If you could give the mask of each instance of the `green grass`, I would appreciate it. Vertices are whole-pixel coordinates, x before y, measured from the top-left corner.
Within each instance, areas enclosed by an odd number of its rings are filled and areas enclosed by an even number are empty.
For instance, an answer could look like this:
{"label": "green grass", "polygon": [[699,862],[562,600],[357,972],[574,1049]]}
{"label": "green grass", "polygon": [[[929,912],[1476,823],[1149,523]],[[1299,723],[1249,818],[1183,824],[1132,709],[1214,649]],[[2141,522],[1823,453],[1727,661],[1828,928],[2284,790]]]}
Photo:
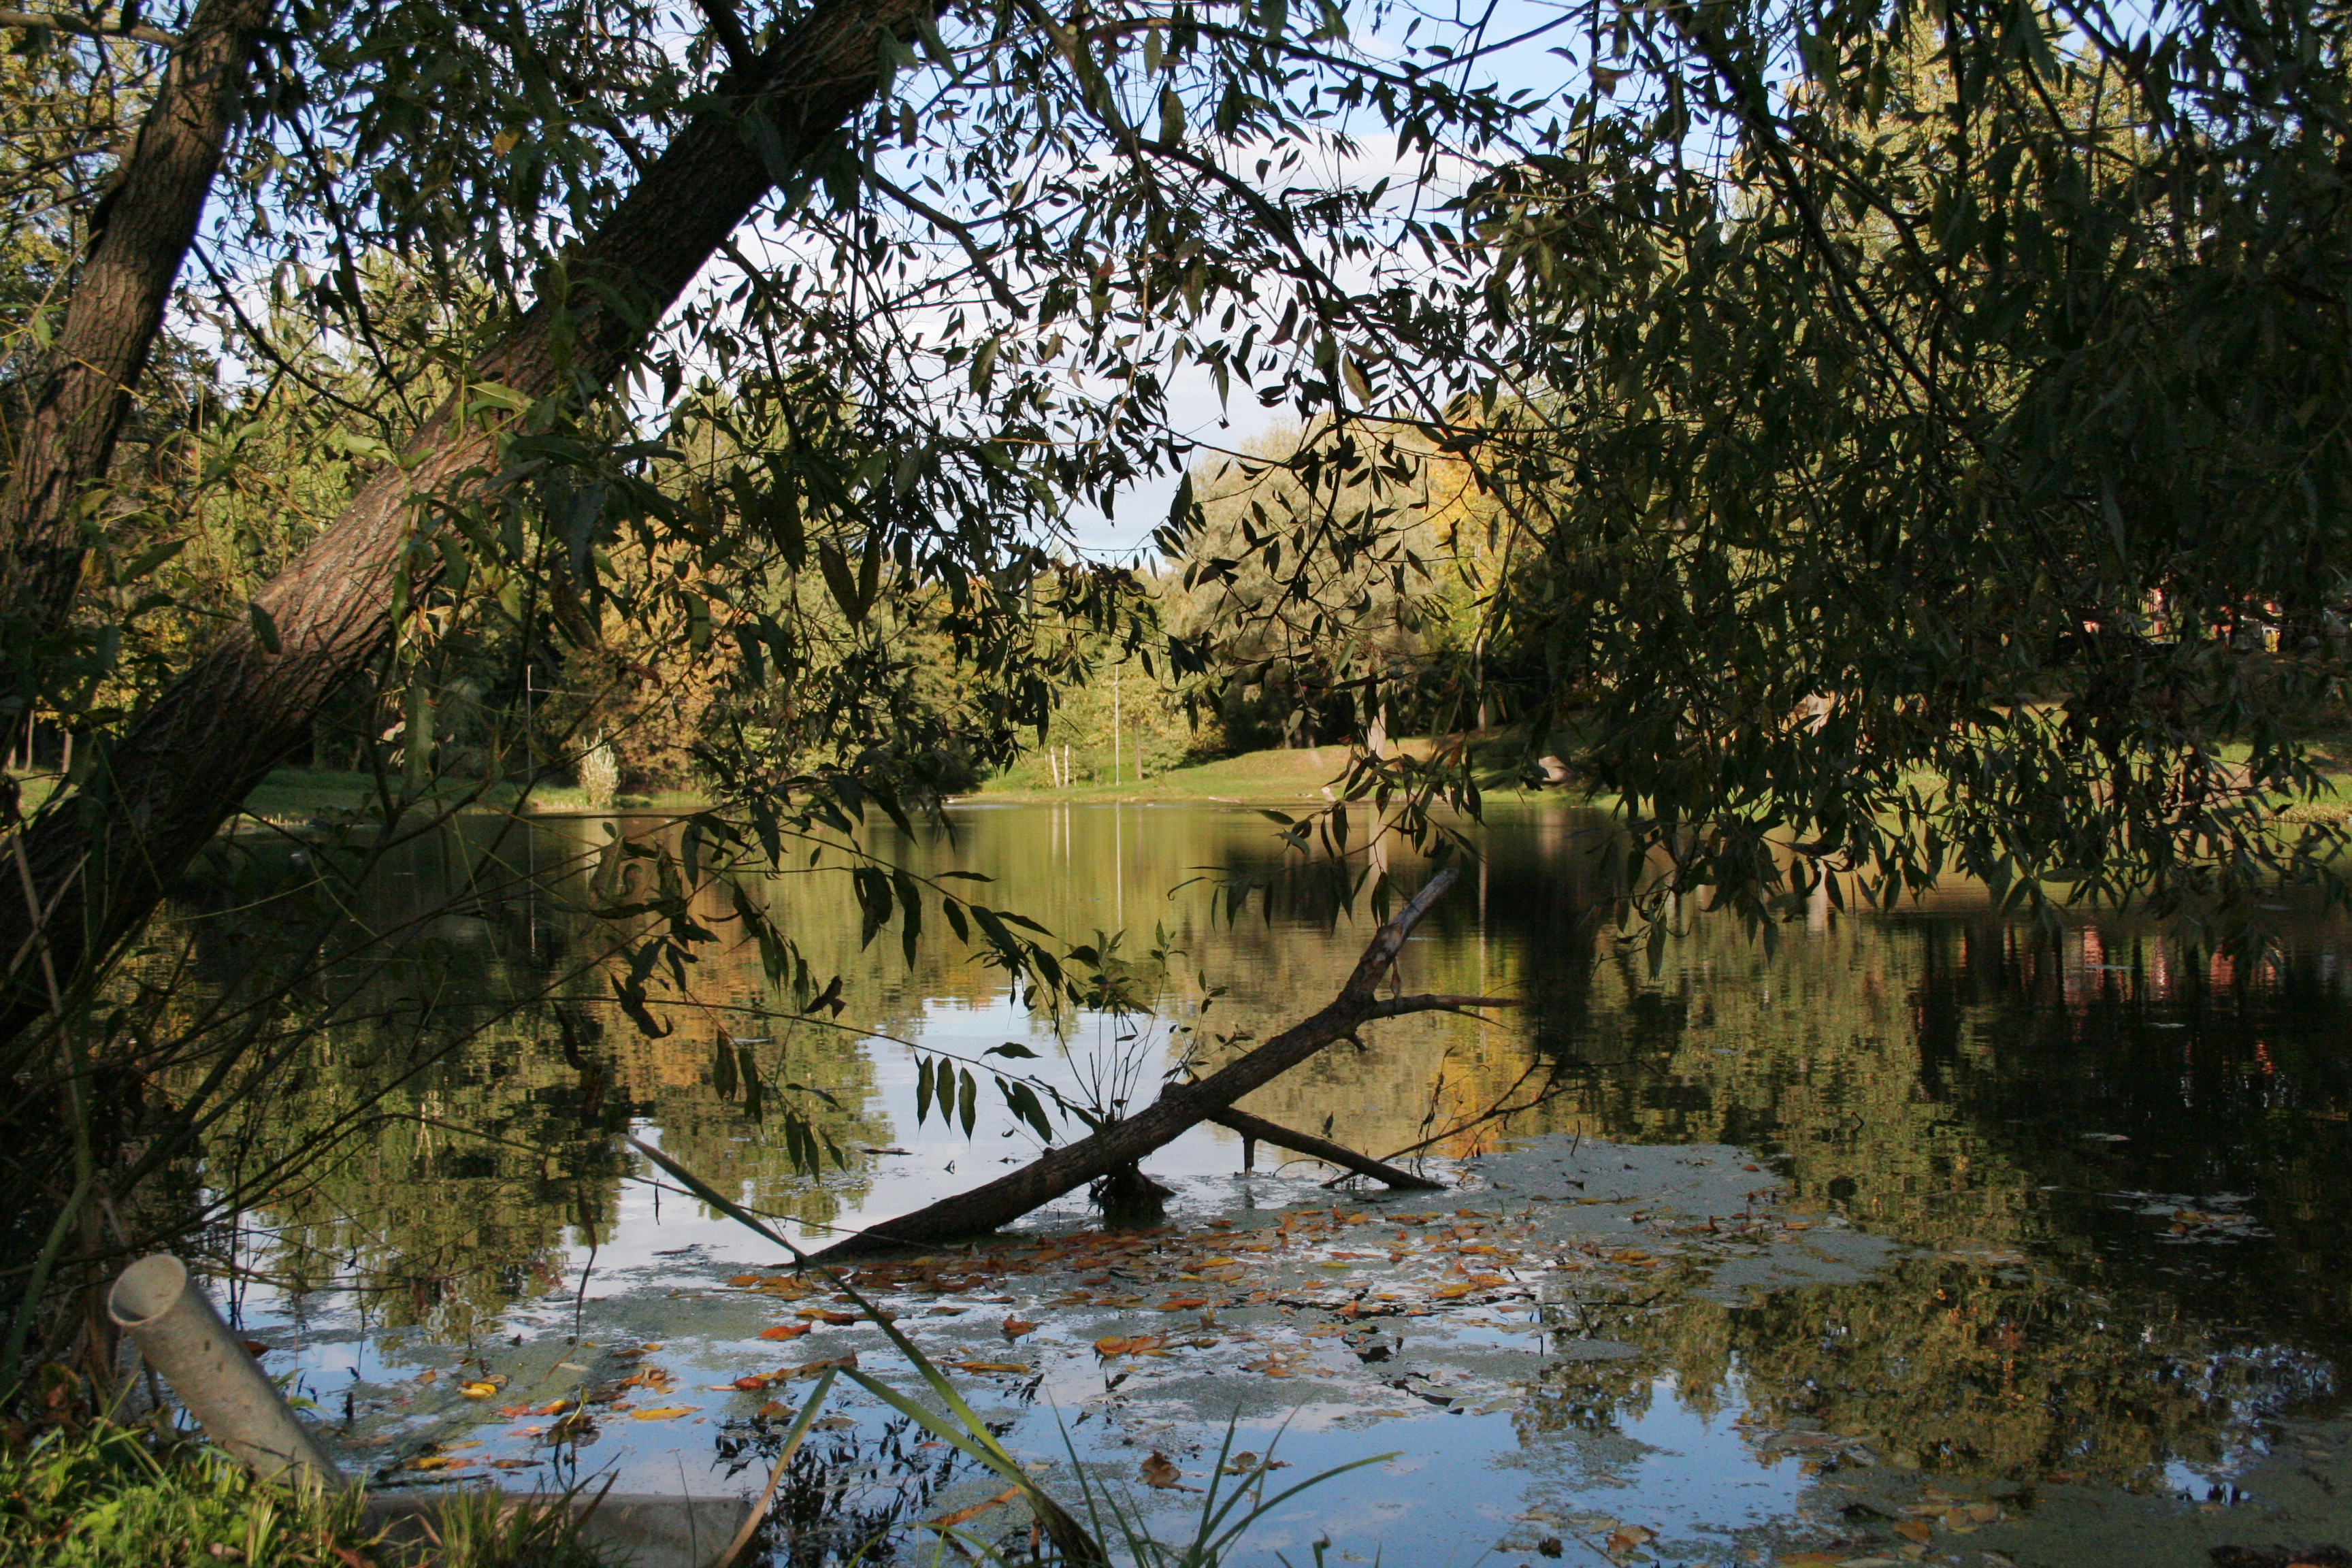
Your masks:
{"label": "green grass", "polygon": [[[1275,805],[1323,801],[1323,790],[1344,775],[1353,753],[1349,746],[1335,743],[1317,748],[1267,750],[1171,769],[1143,779],[1054,788],[1042,758],[1026,759],[961,798],[1012,802],[1102,803],[1123,802],[1216,802]],[[1516,789],[1521,749],[1517,740],[1496,735],[1475,742],[1473,755],[1481,789],[1501,792]],[[1408,754],[1425,756],[1432,743],[1426,737],[1398,741],[1397,745]]]}
{"label": "green grass", "polygon": [[[362,1518],[362,1493],[303,1491],[257,1482],[226,1454],[182,1435],[102,1422],[57,1428],[0,1443],[0,1568],[216,1568],[231,1563],[248,1568],[351,1568],[351,1563],[403,1561]],[[481,1492],[449,1497],[437,1521],[440,1568],[593,1568],[607,1561],[573,1539],[569,1511],[560,1505],[533,1505]]]}

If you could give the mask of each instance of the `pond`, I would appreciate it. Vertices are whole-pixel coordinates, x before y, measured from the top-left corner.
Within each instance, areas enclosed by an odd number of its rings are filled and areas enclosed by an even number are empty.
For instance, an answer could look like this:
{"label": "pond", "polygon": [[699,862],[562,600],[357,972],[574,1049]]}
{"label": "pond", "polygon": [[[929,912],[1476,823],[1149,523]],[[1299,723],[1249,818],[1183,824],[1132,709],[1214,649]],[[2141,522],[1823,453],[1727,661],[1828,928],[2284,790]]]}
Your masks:
{"label": "pond", "polygon": [[[1272,1490],[1362,1460],[1268,1510],[1237,1562],[2204,1564],[2214,1548],[2352,1541],[2352,1423],[2344,1418],[2352,1241],[2352,943],[2340,925],[2305,921],[2277,967],[2242,973],[2133,919],[2071,915],[2056,931],[1999,916],[1963,892],[1889,915],[1820,910],[1767,948],[1730,921],[1687,914],[1659,952],[1591,920],[1600,817],[1506,802],[1475,832],[1484,855],[1406,947],[1405,988],[1523,997],[1519,1013],[1381,1023],[1246,1101],[1260,1115],[1380,1156],[1412,1147],[1442,1193],[1325,1186],[1333,1173],[1203,1126],[1145,1163],[1173,1194],[1163,1226],[1113,1233],[1078,1194],[992,1240],[859,1275],[1051,1489],[1076,1497],[1076,1465],[1165,1538],[1185,1531],[1226,1442]],[[658,832],[653,821],[465,821],[389,858],[357,918],[399,928],[500,864],[525,889],[433,918],[250,1121],[213,1140],[210,1180],[286,1154],[331,1124],[360,1128],[348,1155],[287,1183],[224,1237],[242,1324],[317,1407],[338,1455],[388,1484],[545,1486],[613,1476],[622,1491],[756,1494],[814,1364],[857,1353],[865,1369],[906,1383],[885,1342],[773,1246],[670,1186],[616,1134],[640,1137],[814,1247],[1009,1170],[1037,1143],[992,1092],[971,1127],[916,1116],[917,1048],[1031,1068],[1076,1097],[1148,1099],[1176,1055],[1260,1039],[1331,997],[1373,924],[1301,893],[1226,913],[1220,889],[1285,877],[1273,825],[1238,806],[973,806],[891,852],[991,877],[983,896],[1075,942],[1124,931],[1123,954],[1170,953],[1153,1021],[1034,1017],[949,932],[863,943],[857,904],[836,874],[777,878],[758,894],[823,972],[842,974],[841,1008],[795,1017],[716,902],[692,994],[649,1039],[613,1004],[613,967],[569,894],[615,834]],[[971,1510],[968,1530],[1025,1531],[993,1484],[869,1395],[837,1389],[760,1543],[774,1563],[931,1561],[929,1521]],[[786,1106],[840,1152],[821,1175],[796,1172]],[[200,938],[224,964],[235,921],[214,917]]]}

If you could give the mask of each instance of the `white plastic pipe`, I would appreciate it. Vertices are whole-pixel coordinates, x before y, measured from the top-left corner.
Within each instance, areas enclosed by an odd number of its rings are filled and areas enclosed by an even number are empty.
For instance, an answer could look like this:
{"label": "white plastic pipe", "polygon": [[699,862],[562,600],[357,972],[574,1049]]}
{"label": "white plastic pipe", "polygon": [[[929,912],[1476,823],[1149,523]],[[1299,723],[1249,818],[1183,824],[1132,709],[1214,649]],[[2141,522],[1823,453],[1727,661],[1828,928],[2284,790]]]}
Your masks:
{"label": "white plastic pipe", "polygon": [[310,1479],[327,1488],[339,1487],[344,1480],[336,1466],[317,1446],[278,1389],[226,1326],[202,1289],[194,1283],[179,1258],[157,1253],[132,1264],[115,1282],[107,1300],[110,1318],[131,1336],[151,1366],[163,1376],[209,1436],[262,1479]]}

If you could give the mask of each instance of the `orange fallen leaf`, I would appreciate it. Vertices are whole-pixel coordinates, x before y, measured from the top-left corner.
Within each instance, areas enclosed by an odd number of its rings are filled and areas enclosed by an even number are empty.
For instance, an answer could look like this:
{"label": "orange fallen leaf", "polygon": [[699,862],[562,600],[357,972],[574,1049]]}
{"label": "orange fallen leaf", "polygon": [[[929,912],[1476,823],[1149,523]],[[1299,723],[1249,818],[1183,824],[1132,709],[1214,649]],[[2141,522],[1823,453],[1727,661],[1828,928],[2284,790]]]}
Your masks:
{"label": "orange fallen leaf", "polygon": [[532,1415],[544,1416],[560,1415],[572,1403],[569,1397],[560,1397],[541,1406],[531,1408],[527,1413]]}
{"label": "orange fallen leaf", "polygon": [[1208,1305],[1206,1299],[1192,1297],[1181,1297],[1171,1299],[1160,1304],[1159,1310],[1165,1311],[1178,1311],[1200,1309]]}
{"label": "orange fallen leaf", "polygon": [[748,1392],[761,1391],[768,1387],[768,1381],[765,1377],[755,1374],[737,1378],[730,1386],[736,1391]]}
{"label": "orange fallen leaf", "polygon": [[730,1287],[740,1288],[757,1287],[764,1282],[762,1277],[756,1274],[743,1274],[730,1278],[727,1282]]}
{"label": "orange fallen leaf", "polygon": [[1196,1489],[1183,1487],[1181,1483],[1181,1470],[1161,1453],[1155,1450],[1140,1463],[1140,1477],[1146,1483],[1157,1489]]}
{"label": "orange fallen leaf", "polygon": [[1921,1520],[1907,1520],[1897,1522],[1894,1527],[1895,1533],[1912,1542],[1926,1542],[1933,1537],[1933,1527]]}
{"label": "orange fallen leaf", "polygon": [[632,1418],[640,1421],[654,1421],[667,1420],[694,1413],[691,1406],[661,1406],[646,1410],[632,1412]]}
{"label": "orange fallen leaf", "polygon": [[784,1419],[793,1414],[792,1407],[779,1401],[770,1400],[762,1405],[755,1414],[758,1419],[770,1420]]}
{"label": "orange fallen leaf", "polygon": [[502,1419],[518,1419],[534,1414],[531,1408],[523,1405],[507,1405],[499,1407],[498,1413]]}
{"label": "orange fallen leaf", "polygon": [[1165,1335],[1150,1334],[1134,1336],[1106,1336],[1094,1342],[1098,1353],[1107,1356],[1159,1353],[1166,1342]]}
{"label": "orange fallen leaf", "polygon": [[1016,1316],[1008,1315],[1000,1325],[1003,1332],[1009,1342],[1034,1331],[1039,1326],[1038,1322],[1021,1320]]}
{"label": "orange fallen leaf", "polygon": [[835,1325],[846,1325],[859,1321],[856,1314],[819,1308],[803,1308],[795,1314],[802,1319]]}
{"label": "orange fallen leaf", "polygon": [[248,1340],[241,1342],[249,1354],[257,1358],[268,1352],[270,1347],[260,1342]]}
{"label": "orange fallen leaf", "polygon": [[805,1363],[777,1374],[780,1379],[795,1379],[816,1376],[827,1370],[844,1370],[855,1368],[859,1364],[857,1353],[852,1352],[845,1355]]}
{"label": "orange fallen leaf", "polygon": [[509,1470],[537,1467],[541,1461],[509,1458],[495,1458],[488,1461],[492,1468],[503,1470]]}
{"label": "orange fallen leaf", "polygon": [[1607,1539],[1607,1545],[1611,1554],[1622,1554],[1637,1549],[1654,1539],[1654,1531],[1637,1525],[1619,1525]]}
{"label": "orange fallen leaf", "polygon": [[973,1373],[1025,1373],[1032,1370],[1027,1364],[971,1360],[956,1362],[950,1364],[960,1370]]}
{"label": "orange fallen leaf", "polygon": [[813,1331],[814,1323],[804,1322],[794,1324],[780,1324],[760,1331],[758,1337],[763,1340],[775,1341],[787,1341],[805,1335]]}
{"label": "orange fallen leaf", "polygon": [[1015,1487],[985,1500],[926,1521],[924,1526],[936,1530],[945,1530],[966,1522],[994,1508],[1010,1501],[1020,1495],[1021,1488]]}

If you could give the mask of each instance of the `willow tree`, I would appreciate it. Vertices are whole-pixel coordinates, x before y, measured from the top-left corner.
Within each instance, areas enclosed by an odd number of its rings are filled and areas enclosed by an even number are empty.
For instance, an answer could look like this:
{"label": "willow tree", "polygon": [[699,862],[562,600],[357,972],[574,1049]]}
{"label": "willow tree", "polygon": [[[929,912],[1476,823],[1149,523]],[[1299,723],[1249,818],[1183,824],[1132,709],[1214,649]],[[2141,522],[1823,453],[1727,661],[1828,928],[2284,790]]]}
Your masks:
{"label": "willow tree", "polygon": [[[921,0],[829,0],[762,13],[565,0],[526,5],[353,5],[298,9],[271,30],[240,12],[217,70],[212,157],[236,141],[199,255],[240,354],[261,370],[289,363],[247,305],[306,308],[366,353],[377,348],[362,272],[381,251],[449,284],[495,289],[506,316],[486,349],[446,367],[457,388],[392,441],[343,510],[143,710],[97,740],[87,769],[22,831],[27,897],[6,902],[10,1029],[37,1019],[138,930],[174,876],[353,681],[397,687],[447,638],[494,623],[593,642],[601,608],[676,610],[697,639],[740,650],[741,679],[791,685],[808,659],[761,584],[805,573],[857,624],[892,584],[935,589],[955,656],[978,673],[989,748],[1045,720],[1055,676],[1022,629],[1040,612],[1116,623],[1136,596],[1127,577],[1058,563],[1066,513],[1181,457],[1160,417],[1167,367],[1189,360],[1246,377],[1259,334],[1236,317],[1281,317],[1304,377],[1338,387],[1339,345],[1366,312],[1340,273],[1377,238],[1380,195],[1328,170],[1367,129],[1394,136],[1407,175],[1433,181],[1441,158],[1508,151],[1538,108],[1475,81],[1461,46],[1359,51],[1338,7],[1003,5],[939,10]],[[105,504],[102,441],[34,487],[48,510],[0,541],[21,698],[67,706],[90,656],[103,660],[142,556],[137,512]],[[691,403],[726,423],[729,461],[675,488],[649,478]],[[138,356],[108,365],[70,429],[87,446],[123,418]],[[694,557],[658,580],[618,581],[604,544],[629,529]],[[100,300],[95,248],[72,294],[132,337],[164,308],[153,295]],[[210,167],[184,156],[163,182],[180,212],[206,193]],[[201,11],[184,37],[163,32],[167,85],[205,37]],[[65,620],[84,666],[44,665],[39,638]],[[104,231],[126,234],[148,208],[127,179]],[[743,783],[765,810],[800,810],[765,777]],[[16,456],[28,477],[59,447],[42,437]],[[80,18],[79,35],[123,33],[121,23]]]}
{"label": "willow tree", "polygon": [[[2343,725],[2352,518],[2347,285],[2352,282],[2352,69],[2342,13],[2193,0],[2148,7],[1724,1],[1581,12],[1591,72],[1559,143],[1475,182],[1454,212],[1401,226],[1453,280],[1449,306],[1475,395],[1435,408],[1397,364],[1389,406],[1478,469],[1497,521],[1475,664],[1456,666],[1456,710],[1499,700],[1625,813],[1661,875],[1627,891],[1705,894],[1764,920],[1790,913],[1829,872],[1828,893],[1892,899],[1961,873],[2016,904],[2137,897],[2253,939],[2265,889],[2325,873],[2333,837],[2284,826],[2278,809],[2320,784],[2325,744]],[[1329,520],[1305,511],[1252,542],[1291,554]],[[1438,768],[1364,768],[1364,786],[1468,783]],[[1320,557],[1374,554],[1383,533],[1368,521]],[[1361,468],[1394,447],[1367,423]]]}

